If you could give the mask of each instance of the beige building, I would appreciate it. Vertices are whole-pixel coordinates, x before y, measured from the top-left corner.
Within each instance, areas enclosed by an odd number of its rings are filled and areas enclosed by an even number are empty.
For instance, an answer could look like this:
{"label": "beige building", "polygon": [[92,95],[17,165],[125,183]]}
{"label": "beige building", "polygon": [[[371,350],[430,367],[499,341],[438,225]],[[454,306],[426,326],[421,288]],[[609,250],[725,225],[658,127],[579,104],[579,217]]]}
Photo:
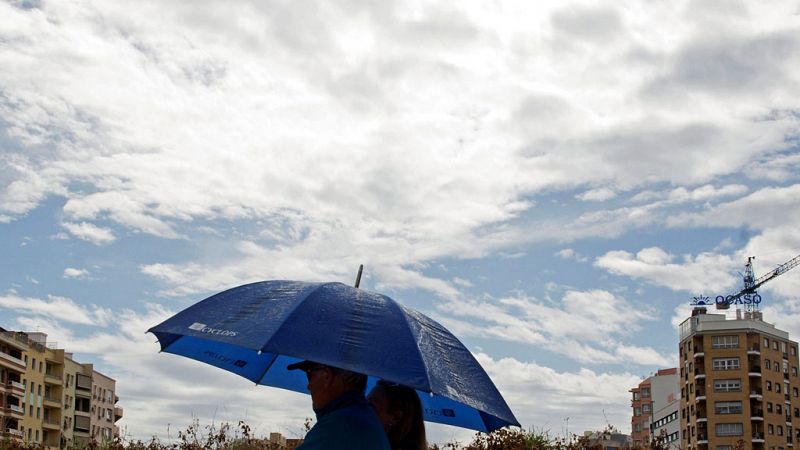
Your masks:
{"label": "beige building", "polygon": [[113,438],[118,431],[114,423],[122,417],[122,409],[116,407],[115,380],[94,371],[92,364],[81,364],[72,360],[72,355],[57,347],[54,343],[48,343],[46,333],[9,332],[0,328],[0,392],[2,399],[0,410],[0,428],[2,436],[20,440],[27,443],[54,450],[68,445],[85,446],[92,440],[92,424],[97,431],[94,437],[98,442]]}
{"label": "beige building", "polygon": [[24,399],[26,392],[25,378],[26,364],[23,356],[27,347],[25,342],[19,340],[12,334],[0,330],[0,439],[11,438],[21,440],[24,436],[22,426],[25,418]]}
{"label": "beige building", "polygon": [[692,317],[681,323],[679,356],[680,360],[681,416],[681,448],[689,450],[731,450],[736,448],[774,450],[800,448],[800,408],[798,368],[798,343],[789,339],[789,334],[763,321],[761,312],[737,312],[736,318],[729,319],[723,314],[706,314],[705,308],[695,308]]}
{"label": "beige building", "polygon": [[98,442],[104,442],[113,438],[115,429],[115,408],[116,398],[115,389],[116,381],[113,379],[97,371],[93,371],[92,376],[92,389],[91,412],[90,427],[91,425],[91,437]]}

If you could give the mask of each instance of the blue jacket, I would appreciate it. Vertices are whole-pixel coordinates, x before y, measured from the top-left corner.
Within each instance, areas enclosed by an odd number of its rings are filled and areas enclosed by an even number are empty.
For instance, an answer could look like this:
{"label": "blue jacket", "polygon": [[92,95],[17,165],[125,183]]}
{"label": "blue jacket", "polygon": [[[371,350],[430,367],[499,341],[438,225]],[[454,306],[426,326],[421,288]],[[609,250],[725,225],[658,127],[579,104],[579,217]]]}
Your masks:
{"label": "blue jacket", "polygon": [[357,391],[350,391],[333,400],[322,409],[316,412],[317,422],[306,435],[303,443],[296,450],[390,450],[390,445],[382,425],[362,393]]}

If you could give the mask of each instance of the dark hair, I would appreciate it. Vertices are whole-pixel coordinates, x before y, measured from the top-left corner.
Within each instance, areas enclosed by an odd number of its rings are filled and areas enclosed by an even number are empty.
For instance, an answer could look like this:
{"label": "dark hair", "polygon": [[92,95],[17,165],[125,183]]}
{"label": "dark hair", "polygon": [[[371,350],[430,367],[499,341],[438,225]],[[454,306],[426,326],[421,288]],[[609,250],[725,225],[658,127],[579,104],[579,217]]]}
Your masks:
{"label": "dark hair", "polygon": [[387,431],[392,450],[427,450],[427,446],[422,407],[420,400],[415,390],[409,387],[379,380],[376,387],[382,389],[388,402],[388,406],[391,411],[402,411],[402,418]]}

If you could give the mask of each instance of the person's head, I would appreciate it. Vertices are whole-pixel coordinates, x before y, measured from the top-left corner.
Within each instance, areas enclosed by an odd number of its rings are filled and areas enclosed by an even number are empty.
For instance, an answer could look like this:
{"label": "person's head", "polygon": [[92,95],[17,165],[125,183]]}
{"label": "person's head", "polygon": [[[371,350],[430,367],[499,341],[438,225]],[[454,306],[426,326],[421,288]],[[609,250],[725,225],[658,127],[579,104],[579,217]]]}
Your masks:
{"label": "person's head", "polygon": [[427,449],[421,403],[415,389],[381,380],[376,385],[368,395],[368,399],[384,427],[393,449]]}
{"label": "person's head", "polygon": [[306,374],[308,382],[308,388],[312,398],[312,407],[316,410],[323,408],[331,401],[337,398],[348,391],[357,391],[363,394],[366,388],[367,379],[366,375],[361,374],[338,368],[310,361],[304,361],[287,366],[288,370],[302,369]]}

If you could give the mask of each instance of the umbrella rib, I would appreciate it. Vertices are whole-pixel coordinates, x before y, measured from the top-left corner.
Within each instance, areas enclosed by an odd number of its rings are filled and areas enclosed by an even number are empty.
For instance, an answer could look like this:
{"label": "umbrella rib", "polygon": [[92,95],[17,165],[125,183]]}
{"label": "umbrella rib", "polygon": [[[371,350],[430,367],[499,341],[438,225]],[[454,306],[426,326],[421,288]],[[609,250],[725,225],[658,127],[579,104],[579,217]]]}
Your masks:
{"label": "umbrella rib", "polygon": [[[394,301],[394,305],[402,312],[401,316],[405,323],[408,331],[414,338],[416,342],[420,336],[415,332],[414,328],[409,320],[409,315],[405,313],[404,309],[398,302]],[[422,366],[425,370],[425,374],[428,392],[432,392],[433,388],[431,380],[431,377],[428,366],[425,362],[425,359],[418,345],[415,345],[415,349],[418,355],[421,362],[423,363]]]}
{"label": "umbrella rib", "polygon": [[266,375],[266,374],[278,358],[278,354],[272,353],[273,355],[272,360],[267,364],[265,368],[261,374],[256,380],[256,384],[261,384],[261,382]]}

